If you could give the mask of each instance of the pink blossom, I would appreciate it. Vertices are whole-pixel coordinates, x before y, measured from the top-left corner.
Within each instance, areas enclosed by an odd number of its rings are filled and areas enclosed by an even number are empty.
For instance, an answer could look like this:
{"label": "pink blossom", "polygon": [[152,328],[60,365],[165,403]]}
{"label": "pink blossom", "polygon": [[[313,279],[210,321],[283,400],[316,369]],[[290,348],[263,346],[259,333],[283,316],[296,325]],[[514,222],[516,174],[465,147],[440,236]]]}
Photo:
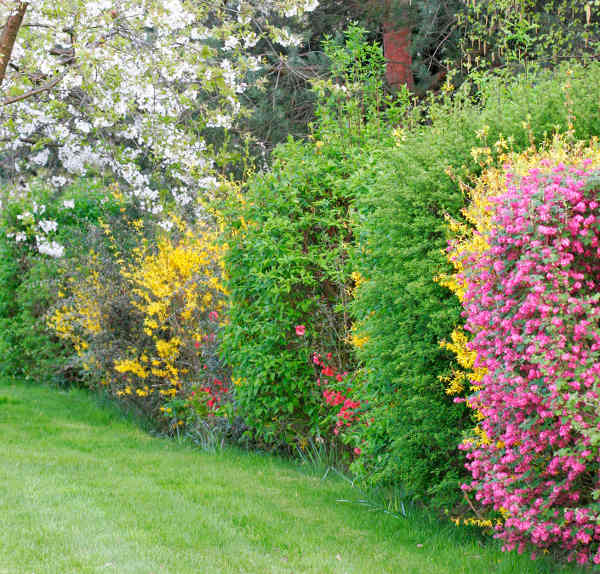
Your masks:
{"label": "pink blossom", "polygon": [[526,546],[557,547],[568,552],[582,564],[592,559],[600,564],[600,529],[595,530],[600,514],[593,501],[592,491],[600,488],[600,448],[595,437],[600,425],[600,331],[600,302],[596,294],[600,291],[600,242],[598,190],[584,187],[591,171],[561,164],[549,176],[535,169],[522,178],[507,172],[505,192],[490,201],[494,208],[493,224],[486,239],[489,249],[482,254],[462,252],[460,257],[466,289],[463,301],[466,331],[473,336],[469,348],[477,353],[475,365],[488,371],[468,401],[483,417],[479,425],[489,440],[462,444],[473,480],[461,488],[473,491],[475,499],[484,506],[507,508],[511,515],[496,531],[507,549],[524,550]]}

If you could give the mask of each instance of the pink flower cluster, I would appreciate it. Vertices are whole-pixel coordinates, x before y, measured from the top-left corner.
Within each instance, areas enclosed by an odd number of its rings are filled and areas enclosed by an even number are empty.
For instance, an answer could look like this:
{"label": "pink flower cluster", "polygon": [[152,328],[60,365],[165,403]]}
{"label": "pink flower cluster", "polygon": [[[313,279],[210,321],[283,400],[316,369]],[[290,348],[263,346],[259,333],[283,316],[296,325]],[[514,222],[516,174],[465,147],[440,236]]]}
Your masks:
{"label": "pink flower cluster", "polygon": [[482,254],[466,253],[461,257],[464,268],[463,278],[468,286],[464,301],[466,328],[472,335],[471,349],[477,352],[476,366],[487,368],[487,373],[468,403],[482,415],[479,435],[464,443],[472,481],[461,488],[475,493],[476,500],[502,513],[505,519],[496,532],[507,550],[531,547],[560,549],[578,563],[600,562],[600,288],[600,178],[584,164],[581,168],[559,164],[543,173],[538,168],[519,178],[507,170],[505,193],[493,200],[493,229],[487,238],[489,249]]}

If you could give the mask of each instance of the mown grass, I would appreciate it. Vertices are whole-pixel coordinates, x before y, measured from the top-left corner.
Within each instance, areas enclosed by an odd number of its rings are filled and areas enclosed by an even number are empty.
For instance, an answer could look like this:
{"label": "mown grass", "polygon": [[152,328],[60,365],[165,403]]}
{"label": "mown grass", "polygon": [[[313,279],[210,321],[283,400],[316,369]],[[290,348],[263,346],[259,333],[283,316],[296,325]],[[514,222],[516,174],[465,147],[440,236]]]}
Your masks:
{"label": "mown grass", "polygon": [[307,474],[295,465],[270,456],[227,449],[211,455],[170,440],[152,437],[112,408],[103,407],[85,391],[60,391],[46,387],[0,383],[0,574],[137,573],[143,574],[308,573],[328,574],[428,573],[522,573],[579,572],[575,567],[559,567],[548,560],[532,562],[528,557],[500,553],[497,543],[483,543],[477,534],[414,512],[409,518],[399,518],[356,504],[337,502],[361,498],[344,480]]}

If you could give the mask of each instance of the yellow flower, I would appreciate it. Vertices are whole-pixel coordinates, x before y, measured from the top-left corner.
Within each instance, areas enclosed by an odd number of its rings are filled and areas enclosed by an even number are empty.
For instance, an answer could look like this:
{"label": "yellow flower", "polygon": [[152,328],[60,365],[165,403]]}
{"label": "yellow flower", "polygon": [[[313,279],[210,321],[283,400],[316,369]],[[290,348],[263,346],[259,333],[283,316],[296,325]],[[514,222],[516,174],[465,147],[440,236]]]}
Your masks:
{"label": "yellow flower", "polygon": [[367,336],[362,334],[362,336],[358,334],[353,332],[351,338],[351,342],[354,347],[360,349],[371,339]]}
{"label": "yellow flower", "polygon": [[143,379],[144,379],[148,376],[148,372],[144,368],[137,360],[123,359],[125,360],[114,360],[114,367],[117,372],[124,373],[130,372]]}

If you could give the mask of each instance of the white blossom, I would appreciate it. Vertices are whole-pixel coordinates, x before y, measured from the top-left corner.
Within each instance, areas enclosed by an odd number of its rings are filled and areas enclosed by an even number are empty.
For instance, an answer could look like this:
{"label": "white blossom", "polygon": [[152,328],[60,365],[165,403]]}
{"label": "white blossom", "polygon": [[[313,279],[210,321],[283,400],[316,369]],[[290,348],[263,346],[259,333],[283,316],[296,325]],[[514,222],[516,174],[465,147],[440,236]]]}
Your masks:
{"label": "white blossom", "polygon": [[24,221],[29,219],[33,216],[31,212],[27,211],[16,215],[17,220]]}
{"label": "white blossom", "polygon": [[92,127],[90,123],[89,122],[78,119],[75,121],[75,125],[76,129],[85,134],[89,133],[91,131]]}
{"label": "white blossom", "polygon": [[36,243],[39,253],[47,255],[56,258],[61,258],[64,254],[64,246],[55,241],[48,241],[47,239],[37,236],[36,237]]}
{"label": "white blossom", "polygon": [[231,50],[235,48],[239,44],[239,40],[234,36],[230,36],[225,40],[224,47],[227,50]]}
{"label": "white blossom", "polygon": [[[45,181],[57,189],[65,186],[71,177],[83,176],[91,170],[119,179],[150,213],[161,213],[160,196],[153,186],[180,182],[187,186],[185,198],[208,188],[197,183],[214,171],[213,155],[201,136],[204,127],[230,129],[244,112],[239,96],[249,88],[247,73],[261,70],[261,59],[243,52],[267,37],[283,46],[296,45],[302,39],[283,26],[271,24],[285,18],[300,18],[317,7],[317,0],[273,0],[220,3],[177,0],[38,0],[28,3],[24,24],[19,31],[8,70],[0,89],[0,98],[31,90],[31,77],[43,77],[45,82],[56,81],[55,87],[5,106],[0,121],[0,136],[16,157],[12,167],[17,174],[27,174],[28,165],[52,170]],[[18,0],[0,1],[0,22],[4,23]],[[210,84],[211,98],[202,98],[202,87]],[[59,163],[49,165],[50,156]]]}
{"label": "white blossom", "polygon": [[56,230],[58,226],[57,222],[52,220],[41,220],[38,224],[41,230],[46,234]]}
{"label": "white blossom", "polygon": [[68,181],[66,177],[62,176],[54,176],[51,180],[51,185],[54,187],[59,188],[65,185]]}
{"label": "white blossom", "polygon": [[158,225],[167,231],[170,231],[173,226],[173,222],[170,220],[159,221]]}
{"label": "white blossom", "polygon": [[44,166],[47,164],[49,157],[49,151],[47,148],[34,155],[31,159],[31,161],[35,164],[40,166]]}

